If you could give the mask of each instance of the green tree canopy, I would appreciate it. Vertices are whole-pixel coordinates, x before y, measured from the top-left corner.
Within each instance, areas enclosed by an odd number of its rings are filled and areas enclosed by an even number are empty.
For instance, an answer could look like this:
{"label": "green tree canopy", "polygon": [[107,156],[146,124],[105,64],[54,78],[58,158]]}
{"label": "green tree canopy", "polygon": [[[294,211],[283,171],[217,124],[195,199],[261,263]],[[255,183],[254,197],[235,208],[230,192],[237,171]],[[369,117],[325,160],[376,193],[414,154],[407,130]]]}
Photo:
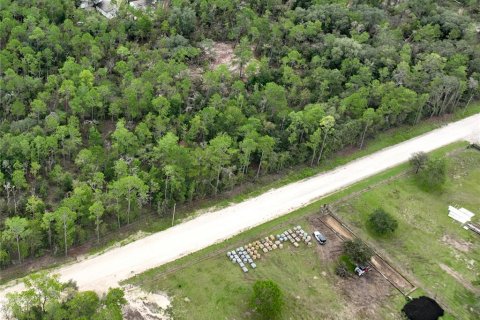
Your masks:
{"label": "green tree canopy", "polygon": [[417,175],[417,180],[420,184],[423,187],[430,191],[439,189],[445,184],[447,177],[447,164],[445,158],[432,158],[427,161],[423,169]]}
{"label": "green tree canopy", "polygon": [[378,208],[369,215],[368,222],[369,225],[376,234],[383,235],[393,233],[397,229],[398,225],[397,220],[393,218],[390,214],[383,209],[382,208]]}
{"label": "green tree canopy", "polygon": [[367,264],[373,255],[373,251],[359,239],[357,238],[354,240],[348,240],[343,243],[343,252],[354,262],[360,264]]}
{"label": "green tree canopy", "polygon": [[279,286],[274,282],[270,280],[257,280],[253,286],[253,292],[250,303],[251,307],[256,311],[261,319],[270,320],[278,319],[281,316],[284,304],[283,294]]}

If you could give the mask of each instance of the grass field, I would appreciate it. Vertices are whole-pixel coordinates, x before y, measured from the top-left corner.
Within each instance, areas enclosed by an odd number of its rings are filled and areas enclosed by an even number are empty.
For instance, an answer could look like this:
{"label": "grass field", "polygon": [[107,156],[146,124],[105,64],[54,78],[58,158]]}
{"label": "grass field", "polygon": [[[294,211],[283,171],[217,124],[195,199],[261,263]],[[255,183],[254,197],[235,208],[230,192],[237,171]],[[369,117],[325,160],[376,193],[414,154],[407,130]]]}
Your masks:
{"label": "grass field", "polygon": [[[480,255],[480,240],[450,220],[446,215],[447,204],[460,205],[477,212],[480,207],[480,151],[465,150],[457,144],[435,152],[439,155],[452,150],[449,159],[449,178],[446,188],[441,192],[429,193],[419,189],[411,175],[404,175],[385,183],[380,182],[406,171],[407,165],[399,166],[291,214],[248,231],[224,243],[213,246],[167,265],[147,272],[129,281],[139,285],[148,291],[164,291],[172,297],[172,311],[175,319],[189,319],[194,314],[196,319],[250,319],[253,311],[247,306],[253,282],[258,279],[271,279],[277,282],[284,291],[286,304],[284,319],[397,319],[405,298],[384,281],[374,275],[361,279],[341,280],[333,274],[336,259],[328,258],[320,251],[319,246],[294,248],[290,247],[270,253],[259,261],[257,269],[244,275],[237,266],[230,263],[225,256],[226,251],[248,242],[299,224],[309,232],[313,230],[312,217],[316,216],[321,203],[335,203],[334,209],[357,233],[405,274],[420,288],[415,294],[425,293],[437,299],[447,310],[447,319],[474,319],[475,315],[469,308],[475,301],[471,282],[476,276]],[[380,206],[392,213],[399,221],[399,228],[392,238],[378,238],[371,235],[364,226],[368,213]],[[361,294],[365,295],[367,304],[357,297]],[[369,186],[369,191],[357,192]]]}
{"label": "grass field", "polygon": [[[421,287],[446,306],[453,319],[478,319],[480,314],[471,312],[470,308],[478,299],[472,291],[480,292],[480,287],[475,288],[472,283],[480,273],[480,237],[466,230],[447,216],[447,205],[463,207],[477,213],[477,222],[480,205],[480,151],[468,150],[449,157],[449,173],[446,187],[440,192],[427,192],[418,187],[413,176],[409,175],[366,192],[356,198],[341,202],[336,209],[337,213],[353,230],[390,260]],[[381,206],[398,220],[400,226],[393,236],[386,238],[379,238],[370,233],[365,224],[369,213]]]}
{"label": "grass field", "polygon": [[[252,285],[256,280],[271,279],[280,285],[285,296],[285,311],[283,319],[379,319],[398,318],[391,316],[397,313],[397,305],[403,304],[404,298],[397,292],[378,274],[361,279],[354,278],[343,280],[334,275],[335,259],[325,259],[318,251],[318,245],[308,247],[302,243],[298,249],[289,244],[282,249],[270,252],[257,261],[258,268],[243,274],[238,265],[233,264],[222,254],[200,262],[195,262],[180,270],[160,276],[150,273],[135,280],[146,291],[159,291],[167,292],[173,300],[172,319],[251,319],[254,314],[247,303],[252,293]],[[302,221],[302,227],[307,226],[306,230],[313,231],[306,222]],[[349,300],[350,295],[355,302]],[[376,300],[373,304],[371,298]]]}

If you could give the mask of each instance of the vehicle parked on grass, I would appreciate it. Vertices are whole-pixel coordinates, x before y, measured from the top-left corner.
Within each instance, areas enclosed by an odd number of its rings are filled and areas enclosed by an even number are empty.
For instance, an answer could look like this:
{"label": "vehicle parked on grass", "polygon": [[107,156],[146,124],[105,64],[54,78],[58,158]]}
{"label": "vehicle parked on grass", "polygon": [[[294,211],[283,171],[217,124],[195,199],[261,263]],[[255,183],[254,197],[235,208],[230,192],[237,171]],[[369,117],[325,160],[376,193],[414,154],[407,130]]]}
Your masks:
{"label": "vehicle parked on grass", "polygon": [[367,266],[357,265],[354,270],[355,272],[359,277],[363,275],[371,270],[370,266]]}
{"label": "vehicle parked on grass", "polygon": [[319,243],[319,244],[323,245],[325,244],[327,240],[325,236],[320,232],[319,231],[315,231],[314,230],[313,235],[315,238]]}

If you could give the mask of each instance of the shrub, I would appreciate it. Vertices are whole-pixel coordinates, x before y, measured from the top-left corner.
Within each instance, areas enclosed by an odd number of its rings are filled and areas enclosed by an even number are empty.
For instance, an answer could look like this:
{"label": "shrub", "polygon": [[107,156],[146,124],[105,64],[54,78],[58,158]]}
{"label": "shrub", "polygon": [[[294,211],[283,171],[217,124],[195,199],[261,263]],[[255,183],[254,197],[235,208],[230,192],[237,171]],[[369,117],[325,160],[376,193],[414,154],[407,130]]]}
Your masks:
{"label": "shrub", "polygon": [[348,256],[354,263],[361,264],[366,264],[370,259],[373,255],[373,251],[367,246],[359,239],[349,240],[344,242],[343,246],[343,250],[344,254]]}
{"label": "shrub", "polygon": [[436,159],[432,159],[428,160],[426,164],[424,169],[420,171],[418,175],[417,175],[419,183],[430,190],[435,189],[441,188],[446,181],[446,162],[444,158],[438,158]]}
{"label": "shrub", "polygon": [[251,300],[251,305],[258,313],[261,319],[277,319],[281,314],[284,302],[283,299],[283,295],[278,285],[274,282],[270,280],[256,281],[253,287],[253,294]]}
{"label": "shrub", "polygon": [[337,264],[335,268],[335,273],[339,276],[343,278],[347,277],[351,274],[353,274],[355,268],[355,264],[351,258],[347,255],[346,254],[342,254],[339,258]]}
{"label": "shrub", "polygon": [[368,219],[368,223],[374,232],[380,235],[384,235],[389,233],[393,233],[398,227],[398,223],[396,219],[395,219],[388,213],[384,209],[379,208],[371,213]]}
{"label": "shrub", "polygon": [[425,167],[425,166],[428,161],[428,155],[424,152],[415,152],[417,153],[413,153],[410,159],[410,163],[412,167],[416,174]]}
{"label": "shrub", "polygon": [[348,277],[350,273],[348,268],[346,264],[342,261],[340,261],[337,265],[335,269],[335,274],[340,277],[342,278],[346,278]]}

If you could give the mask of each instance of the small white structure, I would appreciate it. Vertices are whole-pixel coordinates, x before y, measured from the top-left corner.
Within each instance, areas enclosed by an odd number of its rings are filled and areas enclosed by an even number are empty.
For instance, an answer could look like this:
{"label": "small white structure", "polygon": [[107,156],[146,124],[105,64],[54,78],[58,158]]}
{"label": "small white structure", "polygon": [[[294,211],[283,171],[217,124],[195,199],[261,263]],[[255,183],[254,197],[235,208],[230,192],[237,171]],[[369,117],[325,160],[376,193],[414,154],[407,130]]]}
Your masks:
{"label": "small white structure", "polygon": [[474,213],[464,208],[462,208],[458,209],[452,206],[448,207],[449,212],[448,216],[457,221],[463,224],[464,224],[470,221],[474,215]]}

